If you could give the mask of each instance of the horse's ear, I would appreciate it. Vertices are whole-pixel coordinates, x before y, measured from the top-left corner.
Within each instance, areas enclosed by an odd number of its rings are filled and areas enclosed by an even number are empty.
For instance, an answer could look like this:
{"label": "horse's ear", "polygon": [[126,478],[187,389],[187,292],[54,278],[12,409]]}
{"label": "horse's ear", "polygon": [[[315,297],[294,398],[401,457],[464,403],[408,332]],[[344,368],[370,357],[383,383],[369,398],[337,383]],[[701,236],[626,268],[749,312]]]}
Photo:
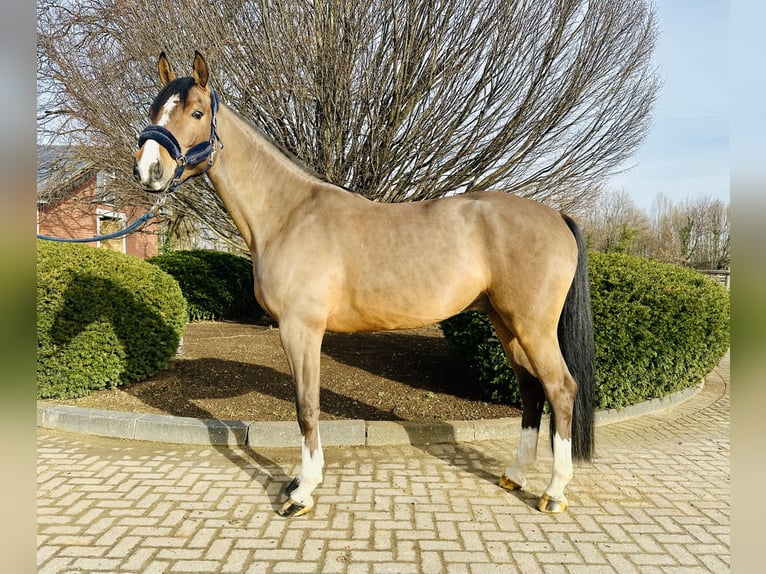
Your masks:
{"label": "horse's ear", "polygon": [[195,56],[193,64],[193,77],[196,85],[204,89],[207,86],[209,74],[206,62],[202,55],[197,51],[195,51]]}
{"label": "horse's ear", "polygon": [[161,81],[165,85],[176,79],[176,75],[173,71],[164,51],[159,55],[158,69]]}

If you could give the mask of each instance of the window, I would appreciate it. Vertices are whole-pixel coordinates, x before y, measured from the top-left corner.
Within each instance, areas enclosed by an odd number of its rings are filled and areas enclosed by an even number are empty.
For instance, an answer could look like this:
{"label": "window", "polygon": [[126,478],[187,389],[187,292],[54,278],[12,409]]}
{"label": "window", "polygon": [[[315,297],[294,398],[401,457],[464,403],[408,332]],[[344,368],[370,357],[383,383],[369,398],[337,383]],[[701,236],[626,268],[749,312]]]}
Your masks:
{"label": "window", "polygon": [[[125,227],[127,218],[124,214],[116,212],[112,212],[99,209],[97,212],[97,235],[107,235],[121,230]],[[126,253],[126,241],[124,236],[118,238],[98,241],[97,246],[122,253]]]}
{"label": "window", "polygon": [[115,203],[114,184],[116,177],[113,173],[108,173],[100,170],[97,174],[97,196],[102,204],[111,205]]}

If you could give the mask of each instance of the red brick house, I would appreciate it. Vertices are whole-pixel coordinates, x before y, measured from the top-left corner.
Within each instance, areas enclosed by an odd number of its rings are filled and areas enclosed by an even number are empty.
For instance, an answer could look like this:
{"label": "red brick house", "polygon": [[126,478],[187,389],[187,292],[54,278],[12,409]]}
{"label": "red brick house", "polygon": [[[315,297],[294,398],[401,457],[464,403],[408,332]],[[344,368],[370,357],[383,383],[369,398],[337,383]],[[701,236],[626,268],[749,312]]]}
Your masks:
{"label": "red brick house", "polygon": [[[67,172],[72,174],[65,178],[49,176],[52,163],[62,152],[61,148],[51,147],[38,147],[37,202],[37,235],[74,239],[102,236],[118,231],[140,218],[146,211],[129,212],[118,208],[109,201],[109,175],[91,168],[76,165]],[[120,238],[90,242],[89,245],[113,250],[143,259],[157,255],[159,251],[158,226],[152,218],[148,224],[137,231]]]}

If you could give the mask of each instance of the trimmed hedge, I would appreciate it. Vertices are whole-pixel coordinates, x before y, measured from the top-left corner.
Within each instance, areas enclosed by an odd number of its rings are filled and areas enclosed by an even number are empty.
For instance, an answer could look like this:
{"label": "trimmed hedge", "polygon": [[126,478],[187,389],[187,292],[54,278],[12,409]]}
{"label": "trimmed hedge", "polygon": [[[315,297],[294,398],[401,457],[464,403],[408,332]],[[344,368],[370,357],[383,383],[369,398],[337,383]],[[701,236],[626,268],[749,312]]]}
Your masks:
{"label": "trimmed hedge", "polygon": [[475,381],[482,397],[491,402],[521,406],[521,398],[514,374],[508,362],[504,351],[491,323],[485,314],[477,312],[466,312],[441,322],[441,327],[452,353],[465,369],[467,380]]}
{"label": "trimmed hedge", "polygon": [[682,389],[698,385],[704,376],[717,366],[730,344],[730,303],[728,290],[713,279],[693,270],[623,254],[592,253],[590,274],[596,345],[596,360],[597,408],[620,408],[646,399],[662,397]]}
{"label": "trimmed hedge", "polygon": [[[729,346],[729,294],[725,288],[713,280],[695,271],[624,254],[590,253],[589,257],[591,290],[596,350],[596,409],[622,408],[647,399],[662,397],[679,390],[694,386],[719,363]],[[468,312],[443,322],[442,327],[450,346],[471,377],[476,379],[486,399],[520,406],[520,398],[512,371],[491,325],[483,315]]]}
{"label": "trimmed hedge", "polygon": [[257,303],[254,295],[253,264],[247,259],[228,253],[205,250],[190,250],[174,252],[147,259],[146,261],[157,266],[174,277],[178,282],[189,306],[189,316],[192,321],[210,320],[215,321],[227,320],[244,321],[255,321],[263,315],[263,311]]}
{"label": "trimmed hedge", "polygon": [[175,353],[187,322],[187,306],[176,281],[158,268],[131,256],[83,245],[37,241],[37,398],[72,398],[86,395],[92,391],[143,380],[164,369]]}

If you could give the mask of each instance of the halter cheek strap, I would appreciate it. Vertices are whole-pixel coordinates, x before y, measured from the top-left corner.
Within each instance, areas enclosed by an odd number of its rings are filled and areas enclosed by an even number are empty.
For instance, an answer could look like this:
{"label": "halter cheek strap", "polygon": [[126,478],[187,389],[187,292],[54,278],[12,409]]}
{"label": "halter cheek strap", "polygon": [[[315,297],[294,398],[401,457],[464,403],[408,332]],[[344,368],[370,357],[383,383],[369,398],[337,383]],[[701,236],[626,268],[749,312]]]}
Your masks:
{"label": "halter cheek strap", "polygon": [[174,135],[164,127],[159,125],[149,125],[140,134],[138,140],[139,150],[147,140],[153,140],[166,149],[172,158],[178,163],[173,179],[167,193],[173,193],[185,180],[181,181],[181,177],[187,165],[196,165],[207,159],[208,163],[200,175],[206,173],[213,164],[213,156],[215,152],[215,144],[217,140],[222,150],[223,146],[216,131],[217,125],[217,113],[219,105],[218,94],[211,89],[211,103],[212,115],[210,140],[197,144],[188,150],[186,154],[182,153],[181,147]]}

